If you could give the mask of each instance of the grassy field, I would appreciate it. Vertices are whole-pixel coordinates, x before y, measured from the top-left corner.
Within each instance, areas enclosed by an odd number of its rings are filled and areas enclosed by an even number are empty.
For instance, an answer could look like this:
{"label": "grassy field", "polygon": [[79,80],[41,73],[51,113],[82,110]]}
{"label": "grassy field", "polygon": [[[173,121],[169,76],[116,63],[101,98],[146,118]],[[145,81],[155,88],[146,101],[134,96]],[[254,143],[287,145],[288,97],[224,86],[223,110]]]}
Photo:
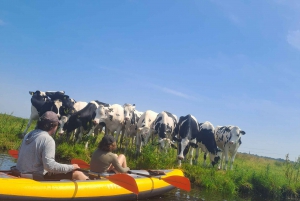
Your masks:
{"label": "grassy field", "polygon": [[[283,200],[292,199],[297,200],[300,190],[300,159],[295,162],[291,162],[287,154],[285,162],[278,161],[250,155],[246,154],[237,154],[233,170],[223,171],[216,168],[206,167],[202,165],[203,161],[203,157],[199,157],[198,165],[190,165],[184,162],[181,168],[194,185],[207,190],[220,193],[229,196],[250,196],[254,195],[266,198],[270,200]],[[143,148],[142,154],[137,159],[135,156],[135,147],[130,147],[126,154],[128,164],[131,169],[160,169],[177,168],[176,151],[173,149],[166,153],[162,153],[158,152],[157,147],[150,144]],[[22,139],[22,133],[27,123],[27,119],[20,118],[5,114],[0,114],[0,149],[5,150],[16,149],[20,146]],[[68,161],[73,158],[80,158],[90,163],[90,157],[102,136],[101,133],[95,141],[95,138],[85,139],[80,144],[69,143],[64,139],[55,138],[57,147],[56,158],[59,161]],[[86,140],[90,141],[89,147],[86,151],[84,146]],[[36,121],[34,122],[29,130],[34,129]],[[123,149],[119,149],[118,152],[121,153]]]}

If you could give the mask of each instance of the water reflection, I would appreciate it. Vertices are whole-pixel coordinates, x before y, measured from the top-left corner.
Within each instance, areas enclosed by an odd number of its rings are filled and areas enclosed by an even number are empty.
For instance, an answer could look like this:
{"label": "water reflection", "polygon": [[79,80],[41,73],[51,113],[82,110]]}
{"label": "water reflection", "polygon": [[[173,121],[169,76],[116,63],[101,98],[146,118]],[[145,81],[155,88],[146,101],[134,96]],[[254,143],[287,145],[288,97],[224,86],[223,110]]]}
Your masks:
{"label": "water reflection", "polygon": [[15,165],[16,164],[13,158],[8,155],[9,154],[3,153],[0,152],[0,170],[9,170],[11,166]]}

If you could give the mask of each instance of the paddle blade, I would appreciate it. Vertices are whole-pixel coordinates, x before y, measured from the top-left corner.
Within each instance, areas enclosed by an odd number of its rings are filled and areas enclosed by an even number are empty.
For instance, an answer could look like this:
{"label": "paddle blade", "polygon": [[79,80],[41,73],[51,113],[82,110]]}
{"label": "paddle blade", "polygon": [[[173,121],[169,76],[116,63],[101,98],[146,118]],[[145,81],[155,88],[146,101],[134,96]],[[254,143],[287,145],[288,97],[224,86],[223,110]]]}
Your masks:
{"label": "paddle blade", "polygon": [[128,190],[132,192],[137,195],[139,192],[137,184],[134,178],[126,174],[114,174],[116,175],[111,175],[106,177],[108,180]]}
{"label": "paddle blade", "polygon": [[90,165],[84,161],[80,159],[72,159],[71,162],[71,164],[78,164],[80,168],[87,169],[91,168],[90,167]]}
{"label": "paddle blade", "polygon": [[177,176],[176,175],[172,176],[162,177],[161,179],[166,182],[176,187],[186,191],[190,191],[191,190],[191,186],[190,181],[188,178],[181,176]]}
{"label": "paddle blade", "polygon": [[8,152],[10,156],[16,159],[18,158],[18,150],[9,150]]}

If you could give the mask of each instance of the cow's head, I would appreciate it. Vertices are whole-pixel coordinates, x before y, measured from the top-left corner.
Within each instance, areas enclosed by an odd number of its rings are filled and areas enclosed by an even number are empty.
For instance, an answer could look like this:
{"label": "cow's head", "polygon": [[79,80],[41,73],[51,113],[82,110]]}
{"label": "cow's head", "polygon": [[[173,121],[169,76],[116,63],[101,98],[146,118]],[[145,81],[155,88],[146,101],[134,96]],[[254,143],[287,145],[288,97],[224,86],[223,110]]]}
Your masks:
{"label": "cow's head", "polygon": [[67,116],[72,114],[76,112],[75,108],[74,107],[74,102],[75,104],[74,100],[69,98],[70,97],[65,95],[64,94],[63,99],[59,99],[62,101],[62,105],[59,109],[59,114],[62,116]]}
{"label": "cow's head", "polygon": [[141,140],[142,143],[143,141],[143,144],[147,144],[151,133],[150,132],[151,128],[150,130],[148,127],[140,127],[142,128],[137,128],[137,135],[139,135]]}
{"label": "cow's head", "polygon": [[173,143],[169,138],[160,138],[157,145],[159,145],[159,149],[162,150],[167,150],[171,147],[176,149],[178,148],[174,145],[174,141]]}
{"label": "cow's head", "polygon": [[58,129],[58,134],[62,135],[64,132],[64,126],[68,120],[68,117],[66,116],[62,116],[61,119],[61,123]]}
{"label": "cow's head", "polygon": [[236,126],[232,126],[231,128],[230,126],[230,137],[228,143],[234,145],[232,144],[237,144],[242,140],[240,140],[242,135],[245,135],[246,134],[245,131],[241,130],[240,128]]}
{"label": "cow's head", "polygon": [[213,167],[215,165],[218,164],[222,156],[222,150],[218,148],[217,147],[216,153],[210,153],[210,160]]}
{"label": "cow's head", "polygon": [[99,105],[99,106],[96,110],[96,114],[94,120],[94,122],[95,124],[99,124],[101,122],[105,122],[105,120],[109,117],[109,113],[108,112],[110,111],[109,107],[107,107],[103,105]]}
{"label": "cow's head", "polygon": [[[192,148],[196,148],[199,146],[194,142],[189,140],[187,137],[182,139],[178,139],[178,138],[174,136],[173,139],[173,141],[178,142],[178,155],[177,157],[179,160],[183,160],[188,152],[189,152],[189,148],[192,147]],[[172,146],[173,148],[175,147],[173,146]]]}
{"label": "cow's head", "polygon": [[32,97],[31,96],[31,101],[33,105],[37,104],[37,101],[44,102],[50,99],[48,97],[46,94],[47,93],[39,90],[38,90],[34,92],[33,91],[29,91],[29,93]]}
{"label": "cow's head", "polygon": [[130,104],[125,103],[123,106],[124,110],[124,117],[125,121],[130,121],[133,117],[135,109],[135,104],[132,105]]}

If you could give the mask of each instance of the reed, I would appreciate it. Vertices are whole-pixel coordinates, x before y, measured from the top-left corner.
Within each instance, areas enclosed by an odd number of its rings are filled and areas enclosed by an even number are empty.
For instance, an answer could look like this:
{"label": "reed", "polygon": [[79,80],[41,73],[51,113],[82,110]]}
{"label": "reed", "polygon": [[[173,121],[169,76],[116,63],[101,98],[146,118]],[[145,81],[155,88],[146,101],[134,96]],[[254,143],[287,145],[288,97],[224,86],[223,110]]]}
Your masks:
{"label": "reed", "polygon": [[[263,197],[270,200],[282,200],[298,198],[300,191],[300,157],[294,162],[289,159],[288,153],[284,162],[246,154],[238,153],[235,160],[233,170],[217,170],[217,167],[203,166],[203,159],[200,154],[197,165],[192,166],[184,161],[181,168],[193,184],[208,191],[220,193],[227,196],[256,196]],[[127,150],[126,154],[128,165],[131,169],[161,169],[178,168],[176,157],[178,152],[174,149],[170,149],[166,152],[161,152],[151,142],[144,146],[140,155],[136,158],[135,146],[130,146]],[[57,160],[64,161],[68,161],[73,158],[80,158],[89,163],[91,155],[96,148],[103,134],[102,132],[96,139],[87,138],[77,144],[72,142],[68,142],[62,137],[55,137],[57,147],[56,154]],[[23,130],[29,120],[15,117],[11,114],[0,114],[0,149],[4,150],[17,149],[21,143]],[[88,149],[84,149],[86,140],[90,140]],[[117,150],[117,153],[123,153],[124,149],[122,148]],[[30,131],[35,127],[35,121],[29,129]]]}

